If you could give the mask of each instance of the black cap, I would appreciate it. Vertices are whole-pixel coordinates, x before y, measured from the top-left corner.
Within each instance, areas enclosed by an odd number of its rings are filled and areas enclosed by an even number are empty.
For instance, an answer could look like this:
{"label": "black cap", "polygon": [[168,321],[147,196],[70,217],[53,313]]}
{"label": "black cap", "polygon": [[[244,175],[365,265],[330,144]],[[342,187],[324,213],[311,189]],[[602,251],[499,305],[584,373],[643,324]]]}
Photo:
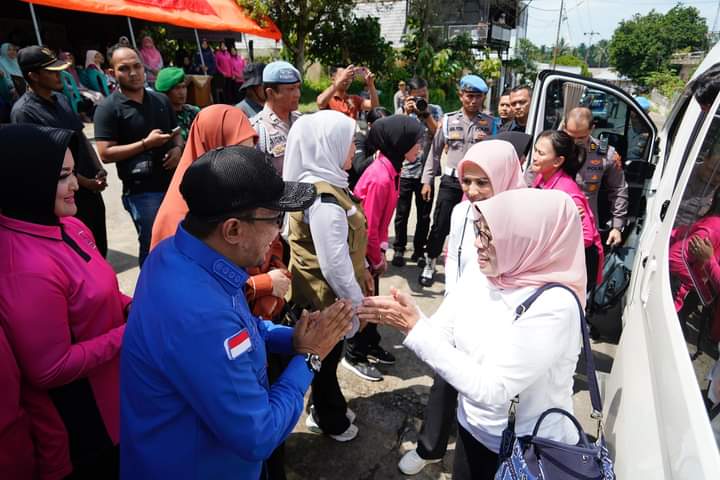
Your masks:
{"label": "black cap", "polygon": [[300,211],[309,207],[315,201],[316,193],[314,185],[300,182],[285,182],[269,161],[266,160],[265,155],[253,147],[237,145],[213,149],[200,156],[187,170],[180,185],[180,191],[189,207],[189,212],[195,216],[208,220],[220,219],[227,214],[257,208],[263,208],[280,211]]}
{"label": "black cap", "polygon": [[244,82],[240,88],[241,91],[252,86],[257,86],[262,84],[262,75],[266,64],[262,63],[248,63],[244,68],[243,74]]}
{"label": "black cap", "polygon": [[68,62],[58,59],[52,51],[46,47],[36,46],[29,46],[19,50],[17,60],[20,67],[23,72],[29,72],[41,70],[61,71],[67,69],[70,65]]}

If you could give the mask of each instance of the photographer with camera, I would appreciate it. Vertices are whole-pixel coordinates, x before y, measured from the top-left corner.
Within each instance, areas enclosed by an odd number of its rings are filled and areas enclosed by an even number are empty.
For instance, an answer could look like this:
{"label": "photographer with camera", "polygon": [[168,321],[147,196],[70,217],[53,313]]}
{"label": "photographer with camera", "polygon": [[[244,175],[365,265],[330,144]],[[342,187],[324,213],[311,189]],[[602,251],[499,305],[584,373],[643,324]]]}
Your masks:
{"label": "photographer with camera", "polygon": [[[379,98],[377,90],[375,86],[375,75],[366,67],[357,67],[351,64],[346,67],[335,67],[331,76],[332,84],[321,93],[318,96],[316,100],[319,110],[328,109],[334,110],[344,114],[355,120],[358,118],[358,114],[362,111],[368,111],[379,106]],[[348,94],[348,90],[354,79],[363,80],[369,93],[369,99],[366,99],[361,96]]]}
{"label": "photographer with camera", "polygon": [[118,174],[123,184],[122,204],[131,216],[138,234],[139,248],[139,264],[142,265],[149,251],[152,228],[155,217],[182,153],[180,132],[172,105],[165,95],[144,89],[145,71],[142,61],[135,50],[125,47],[112,49],[110,56],[113,74],[119,84],[119,89],[110,95],[97,107],[94,118],[98,153],[103,163],[116,163]]}
{"label": "photographer with camera", "polygon": [[411,259],[423,267],[425,245],[429,231],[433,194],[432,189],[428,195],[423,196],[421,192],[423,185],[421,180],[423,170],[434,136],[442,117],[443,113],[441,106],[428,103],[428,88],[427,83],[423,78],[414,77],[408,83],[408,95],[404,100],[403,106],[397,110],[395,114],[403,114],[413,117],[424,126],[425,131],[421,143],[422,149],[418,155],[417,161],[412,163],[404,162],[400,173],[399,190],[399,196],[395,219],[395,241],[393,245],[394,253],[392,264],[399,267],[405,266],[404,253],[407,241],[407,226],[414,195],[417,214],[417,220],[413,243],[414,248]]}

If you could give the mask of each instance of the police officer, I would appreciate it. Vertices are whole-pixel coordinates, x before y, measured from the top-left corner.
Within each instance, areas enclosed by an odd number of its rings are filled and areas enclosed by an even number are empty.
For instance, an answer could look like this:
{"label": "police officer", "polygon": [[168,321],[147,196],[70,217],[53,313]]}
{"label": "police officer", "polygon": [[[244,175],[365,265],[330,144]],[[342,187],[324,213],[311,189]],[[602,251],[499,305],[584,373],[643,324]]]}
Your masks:
{"label": "police officer", "polygon": [[268,157],[280,175],[282,174],[285,151],[288,133],[294,121],[301,115],[297,110],[299,105],[301,81],[300,72],[290,63],[282,61],[276,61],[267,65],[263,71],[262,78],[266,99],[263,110],[251,119],[251,124],[258,134],[257,148]]}
{"label": "police officer", "polygon": [[598,208],[598,194],[600,186],[604,184],[607,191],[612,226],[607,239],[607,245],[615,246],[621,243],[628,210],[628,187],[625,179],[620,156],[613,147],[606,146],[590,135],[593,125],[592,111],[585,107],[577,107],[570,111],[566,120],[565,131],[574,138],[577,143],[585,146],[587,155],[584,163],[577,175],[576,180],[588,199],[595,218],[599,223]]}
{"label": "police officer", "polygon": [[[475,143],[496,133],[496,125],[493,117],[481,112],[488,88],[483,79],[475,75],[465,75],[460,81],[458,94],[462,105],[460,110],[444,115],[433,140],[432,149],[423,171],[422,182],[422,196],[427,199],[431,198],[434,178],[438,172],[442,172],[432,224],[426,247],[425,266],[419,278],[420,285],[432,286],[436,263],[450,229],[450,221],[452,210],[462,199],[462,192],[456,168],[466,151]],[[446,160],[442,170],[440,160],[442,155],[446,155]]]}
{"label": "police officer", "polygon": [[[314,185],[283,181],[255,148],[244,146],[231,146],[208,151],[188,168],[180,187],[190,211],[175,235],[158,245],[148,257],[139,280],[124,338],[121,366],[121,475],[123,479],[155,478],[212,479],[259,479],[264,461],[293,429],[302,413],[304,396],[323,359],[351,329],[352,307],[350,301],[338,301],[319,313],[303,314],[295,329],[279,326],[251,315],[244,291],[248,268],[260,265],[287,211],[299,211],[310,206],[316,198]],[[287,367],[275,382],[269,386],[266,362],[266,350],[291,356]]]}

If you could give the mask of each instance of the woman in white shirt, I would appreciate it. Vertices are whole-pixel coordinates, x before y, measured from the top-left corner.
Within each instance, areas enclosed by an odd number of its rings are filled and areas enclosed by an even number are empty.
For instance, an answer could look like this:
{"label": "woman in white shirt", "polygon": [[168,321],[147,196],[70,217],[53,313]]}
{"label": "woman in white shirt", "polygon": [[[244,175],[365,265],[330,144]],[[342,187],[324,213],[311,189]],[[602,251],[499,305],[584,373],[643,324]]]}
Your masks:
{"label": "woman in white shirt", "polygon": [[[494,195],[508,190],[526,187],[522,177],[517,150],[511,143],[501,140],[486,140],[476,144],[469,149],[458,166],[459,179],[466,199],[454,207],[451,217],[451,223],[445,267],[445,295],[450,292],[468,266],[477,269],[474,227],[475,214],[471,203],[488,199]],[[428,464],[441,461],[445,454],[457,403],[457,391],[440,376],[435,375],[429,399],[424,414],[424,421],[418,436],[417,448],[406,453],[398,464],[398,468],[406,475],[416,475]]]}
{"label": "woman in white shirt", "polygon": [[[361,304],[364,293],[372,294],[372,279],[366,267],[367,223],[361,204],[349,191],[347,171],[351,166],[355,150],[353,142],[356,121],[336,111],[326,110],[309,115],[305,115],[296,120],[288,136],[283,176],[286,181],[301,181],[314,184],[318,194],[315,202],[303,212],[291,213],[289,220],[289,242],[291,253],[289,268],[292,275],[291,298],[296,306],[313,311],[322,305],[330,305],[338,298],[351,300],[356,308]],[[348,408],[337,379],[337,366],[343,352],[343,341],[324,359],[319,373],[315,374],[310,398],[311,408],[305,424],[312,433],[323,433],[340,442],[352,440],[359,431],[353,423],[355,416]],[[353,318],[354,327],[348,338],[355,334],[359,326],[358,319]]]}
{"label": "woman in white shirt", "polygon": [[[391,288],[391,296],[367,298],[359,310],[359,319],[393,326],[408,334],[403,344],[411,349],[459,392],[457,417],[458,428],[453,479],[492,479],[497,468],[498,452],[511,400],[519,394],[515,431],[520,436],[530,434],[542,412],[550,408],[560,408],[572,412],[573,375],[581,346],[579,309],[574,296],[565,289],[551,289],[542,294],[525,313],[516,318],[515,311],[537,288],[554,281],[571,288],[584,308],[587,278],[584,263],[584,250],[580,217],[571,199],[564,192],[518,189],[504,192],[474,204],[477,259],[478,267],[467,270],[435,314],[428,319],[421,313],[410,296]],[[576,430],[560,416],[550,416],[540,427],[540,436],[570,443],[577,442]]]}

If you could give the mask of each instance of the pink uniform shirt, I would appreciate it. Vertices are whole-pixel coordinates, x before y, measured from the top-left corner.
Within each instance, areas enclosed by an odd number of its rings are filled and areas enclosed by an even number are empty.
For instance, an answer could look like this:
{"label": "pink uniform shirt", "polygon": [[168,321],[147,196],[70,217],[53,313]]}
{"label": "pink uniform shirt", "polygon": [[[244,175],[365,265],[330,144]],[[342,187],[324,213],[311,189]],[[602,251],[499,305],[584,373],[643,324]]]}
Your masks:
{"label": "pink uniform shirt", "polygon": [[354,195],[360,199],[368,221],[368,239],[367,256],[372,265],[373,269],[379,268],[383,261],[383,250],[388,249],[388,241],[389,227],[399,196],[397,181],[398,174],[389,159],[379,151],[375,160],[369,165],[360,178],[354,190]]}

